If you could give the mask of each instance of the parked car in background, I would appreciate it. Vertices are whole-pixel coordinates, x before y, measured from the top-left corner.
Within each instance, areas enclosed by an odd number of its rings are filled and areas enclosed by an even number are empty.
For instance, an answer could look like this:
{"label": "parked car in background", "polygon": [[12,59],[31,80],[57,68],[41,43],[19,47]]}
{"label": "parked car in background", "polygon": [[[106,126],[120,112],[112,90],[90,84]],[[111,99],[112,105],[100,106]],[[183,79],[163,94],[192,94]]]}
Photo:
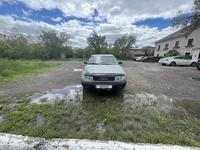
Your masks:
{"label": "parked car in background", "polygon": [[186,58],[182,56],[174,56],[172,57],[167,57],[159,60],[159,63],[163,65],[176,66],[176,65],[185,66],[193,66],[193,67],[197,66],[197,62],[193,60]]}
{"label": "parked car in background", "polygon": [[150,56],[145,58],[141,61],[144,62],[158,62],[160,58],[158,57],[152,56]]}
{"label": "parked car in background", "polygon": [[140,62],[147,58],[146,56],[138,56],[140,57],[136,57],[136,61]]}
{"label": "parked car in background", "polygon": [[89,90],[100,89],[104,89],[108,90],[117,89],[121,90],[122,89],[126,86],[125,73],[121,66],[118,64],[122,64],[122,62],[118,62],[116,58],[112,55],[108,55],[103,54],[99,55],[92,55],[87,63],[86,61],[85,64],[87,64],[82,74],[81,81],[83,88]]}
{"label": "parked car in background", "polygon": [[200,58],[197,62],[197,69],[200,70]]}

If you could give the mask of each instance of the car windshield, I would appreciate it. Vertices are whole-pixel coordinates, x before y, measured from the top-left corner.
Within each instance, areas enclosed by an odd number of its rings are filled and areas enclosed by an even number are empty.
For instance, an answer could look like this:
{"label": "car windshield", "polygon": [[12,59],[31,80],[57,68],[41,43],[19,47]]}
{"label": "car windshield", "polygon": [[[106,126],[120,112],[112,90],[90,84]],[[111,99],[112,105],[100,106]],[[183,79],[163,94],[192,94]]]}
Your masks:
{"label": "car windshield", "polygon": [[116,59],[112,56],[93,56],[89,59],[88,64],[91,65],[117,65],[118,64]]}

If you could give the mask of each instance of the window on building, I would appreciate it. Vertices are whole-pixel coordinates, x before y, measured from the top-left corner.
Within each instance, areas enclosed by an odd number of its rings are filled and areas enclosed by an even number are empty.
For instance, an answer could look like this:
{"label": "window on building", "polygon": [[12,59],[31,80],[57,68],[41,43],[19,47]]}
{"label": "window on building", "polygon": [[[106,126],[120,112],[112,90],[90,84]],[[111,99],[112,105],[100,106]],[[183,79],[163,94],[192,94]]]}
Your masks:
{"label": "window on building", "polygon": [[190,52],[186,52],[185,55],[186,58],[190,58],[191,56]]}
{"label": "window on building", "polygon": [[193,47],[193,39],[188,39],[187,47]]}
{"label": "window on building", "polygon": [[173,48],[180,48],[180,42],[178,41],[175,42],[175,47]]}
{"label": "window on building", "polygon": [[168,50],[168,44],[165,44],[165,46],[164,50]]}
{"label": "window on building", "polygon": [[160,51],[161,46],[159,44],[157,50]]}

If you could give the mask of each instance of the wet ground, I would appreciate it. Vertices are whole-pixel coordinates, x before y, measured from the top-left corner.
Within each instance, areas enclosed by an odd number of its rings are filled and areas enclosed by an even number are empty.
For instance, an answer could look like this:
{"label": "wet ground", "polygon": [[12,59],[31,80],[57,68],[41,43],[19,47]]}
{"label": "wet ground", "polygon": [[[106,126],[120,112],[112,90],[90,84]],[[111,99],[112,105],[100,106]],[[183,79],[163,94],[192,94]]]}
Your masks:
{"label": "wet ground", "polygon": [[80,84],[80,80],[81,72],[84,66],[82,62],[78,61],[66,61],[58,63],[62,64],[53,70],[29,77],[21,81],[0,86],[0,132],[11,133],[26,135],[37,137],[54,138],[58,137],[73,138],[81,138],[107,140],[116,140],[134,142],[161,143],[200,146],[200,96],[199,92],[200,86],[200,72],[191,67],[173,67],[161,66],[155,63],[140,63],[129,61],[124,62],[122,65],[126,73],[127,85],[125,89],[119,92],[93,91],[93,92],[83,90]]}
{"label": "wet ground", "polygon": [[[121,97],[122,99],[128,95],[137,95],[139,94],[146,95],[146,97],[154,95],[160,97],[168,97],[169,100],[177,101],[177,105],[185,106],[186,103],[190,105],[190,109],[195,105],[200,103],[200,96],[199,92],[200,86],[200,72],[195,69],[197,68],[187,67],[173,67],[161,66],[155,63],[140,63],[131,61],[127,61],[122,65],[126,73],[127,77],[127,85],[125,89],[121,93]],[[81,72],[84,67],[83,62],[79,61],[64,61],[62,62],[57,62],[61,64],[61,65],[53,70],[34,76],[32,76],[21,81],[20,81],[6,85],[0,85],[0,97],[8,96],[12,96],[18,94],[24,94],[31,93],[36,94],[32,96],[37,96],[43,93],[47,92],[45,96],[47,97],[43,96],[44,100],[48,97],[50,93],[47,93],[50,91],[61,90],[62,94],[62,89],[68,86],[75,86],[80,85],[80,80]],[[96,100],[101,100],[105,98],[100,95],[95,97]],[[86,95],[95,96],[90,94],[90,92],[84,91]],[[198,109],[193,108],[195,109],[191,112],[195,111],[199,115]],[[111,98],[115,98],[115,94],[113,94]],[[61,96],[57,92],[57,97]]]}

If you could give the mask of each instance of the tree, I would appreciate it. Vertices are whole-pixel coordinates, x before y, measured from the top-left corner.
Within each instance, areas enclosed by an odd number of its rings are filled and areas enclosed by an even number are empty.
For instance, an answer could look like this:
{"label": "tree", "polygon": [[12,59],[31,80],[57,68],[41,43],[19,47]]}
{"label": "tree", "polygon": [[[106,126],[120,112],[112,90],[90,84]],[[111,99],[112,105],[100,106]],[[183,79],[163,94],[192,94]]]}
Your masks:
{"label": "tree", "polygon": [[189,24],[191,25],[190,28],[192,30],[198,26],[200,25],[200,0],[194,0],[194,7],[193,7],[191,15],[185,14],[181,11],[180,10],[174,18],[173,18],[172,22],[172,26],[187,26]]}
{"label": "tree", "polygon": [[67,45],[69,38],[69,36],[65,33],[64,32],[58,33],[54,31],[43,31],[40,36],[44,47],[48,50],[49,56],[49,58],[60,58],[62,52],[63,53],[67,53]]}
{"label": "tree", "polygon": [[99,35],[95,34],[92,36],[87,38],[88,46],[90,48],[93,50],[94,50],[95,53],[98,54],[102,53],[107,47],[107,45],[108,45],[106,41],[106,37],[104,36]]}
{"label": "tree", "polygon": [[0,58],[12,58],[14,51],[13,47],[6,41],[1,40],[3,41],[1,41],[0,39]]}
{"label": "tree", "polygon": [[23,58],[27,58],[27,59],[31,58],[31,54],[29,50],[29,42],[27,38],[24,34],[15,32],[11,32],[13,33],[8,37],[7,36],[7,40],[6,41],[12,46],[14,50],[12,54],[12,57],[10,58],[16,59]]}
{"label": "tree", "polygon": [[131,35],[129,36],[123,36],[117,39],[114,43],[114,49],[115,49],[114,53],[117,55],[123,57],[121,58],[125,58],[127,57],[127,53],[128,49],[132,47],[133,45],[134,43],[135,45],[136,40],[135,36]]}

